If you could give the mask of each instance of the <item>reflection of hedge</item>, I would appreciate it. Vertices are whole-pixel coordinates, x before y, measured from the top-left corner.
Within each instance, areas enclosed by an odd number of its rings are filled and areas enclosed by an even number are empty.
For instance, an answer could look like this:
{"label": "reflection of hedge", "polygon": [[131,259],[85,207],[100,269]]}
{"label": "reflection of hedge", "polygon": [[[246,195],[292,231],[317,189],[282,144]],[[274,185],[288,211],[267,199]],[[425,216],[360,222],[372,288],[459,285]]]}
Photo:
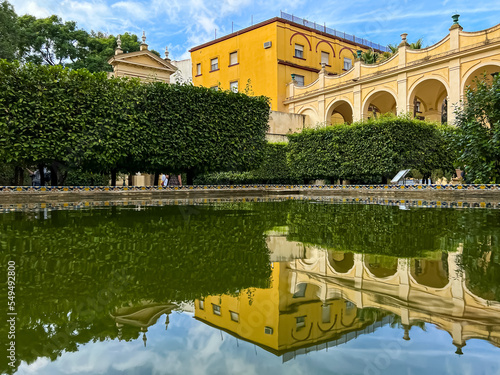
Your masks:
{"label": "reflection of hedge", "polygon": [[404,117],[383,117],[378,120],[357,123],[350,125],[338,125],[320,129],[306,130],[301,133],[289,135],[290,142],[288,156],[289,165],[292,173],[299,178],[306,179],[346,179],[358,183],[385,183],[385,178],[392,177],[400,170],[413,168],[419,170],[428,177],[433,169],[451,170],[453,161],[446,149],[446,140],[443,133],[448,132],[448,127],[444,126],[439,127],[433,124]]}

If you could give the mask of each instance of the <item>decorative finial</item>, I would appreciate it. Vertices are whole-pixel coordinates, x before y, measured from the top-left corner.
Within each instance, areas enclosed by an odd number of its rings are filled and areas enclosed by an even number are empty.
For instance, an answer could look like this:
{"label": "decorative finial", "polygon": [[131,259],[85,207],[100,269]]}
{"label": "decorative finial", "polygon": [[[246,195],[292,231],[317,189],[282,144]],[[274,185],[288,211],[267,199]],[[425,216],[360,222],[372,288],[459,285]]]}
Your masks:
{"label": "decorative finial", "polygon": [[458,25],[460,23],[458,22],[459,20],[460,15],[458,14],[454,14],[452,17],[453,23],[454,25]]}
{"label": "decorative finial", "polygon": [[360,59],[362,54],[362,50],[358,50],[356,51],[357,53],[357,58],[359,58]]}
{"label": "decorative finial", "polygon": [[401,33],[401,38],[402,40],[400,44],[399,43],[399,47],[406,46],[408,46],[409,45],[407,41],[407,37],[408,35],[407,33],[403,33],[402,35]]}
{"label": "decorative finial", "polygon": [[326,66],[326,63],[322,62],[321,65],[321,66],[322,69],[320,70],[324,71]]}
{"label": "decorative finial", "polygon": [[145,31],[143,31],[142,40],[142,44],[147,44],[145,43],[146,39]]}
{"label": "decorative finial", "polygon": [[117,37],[117,42],[116,40],[117,44],[117,48],[121,49],[121,38],[119,34]]}
{"label": "decorative finial", "polygon": [[166,61],[169,57],[168,45],[167,47],[166,45],[165,50],[165,59]]}

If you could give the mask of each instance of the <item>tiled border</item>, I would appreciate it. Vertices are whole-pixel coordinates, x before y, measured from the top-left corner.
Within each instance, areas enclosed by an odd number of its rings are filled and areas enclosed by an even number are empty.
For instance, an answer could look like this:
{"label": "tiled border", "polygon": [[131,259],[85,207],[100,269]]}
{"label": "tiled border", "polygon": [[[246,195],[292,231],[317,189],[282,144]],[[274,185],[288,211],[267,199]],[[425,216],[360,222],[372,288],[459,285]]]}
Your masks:
{"label": "tiled border", "polygon": [[430,190],[453,191],[467,190],[488,191],[500,191],[500,184],[475,184],[453,185],[351,185],[293,185],[271,184],[246,184],[244,185],[199,185],[176,187],[146,186],[119,187],[103,186],[48,186],[44,187],[18,186],[0,186],[0,193],[47,192],[130,192],[153,191],[160,191],[219,190],[239,190],[244,189],[249,190],[260,189],[282,189],[294,191],[297,190],[324,190],[337,191],[342,190],[365,191],[395,191],[399,190],[416,191]]}
{"label": "tiled border", "polygon": [[292,196],[241,198],[206,198],[184,199],[144,200],[112,201],[91,201],[69,202],[45,203],[1,204],[0,205],[0,213],[24,211],[57,210],[75,210],[108,207],[132,207],[138,210],[147,207],[157,207],[171,205],[202,205],[222,203],[268,202],[280,202],[293,200],[302,201],[309,201],[336,204],[364,204],[390,206],[397,206],[402,209],[417,208],[475,208],[500,209],[500,202],[493,202],[483,201],[477,202],[455,201],[391,199],[379,198],[356,198],[352,197],[340,198],[327,197],[299,196],[294,195]]}

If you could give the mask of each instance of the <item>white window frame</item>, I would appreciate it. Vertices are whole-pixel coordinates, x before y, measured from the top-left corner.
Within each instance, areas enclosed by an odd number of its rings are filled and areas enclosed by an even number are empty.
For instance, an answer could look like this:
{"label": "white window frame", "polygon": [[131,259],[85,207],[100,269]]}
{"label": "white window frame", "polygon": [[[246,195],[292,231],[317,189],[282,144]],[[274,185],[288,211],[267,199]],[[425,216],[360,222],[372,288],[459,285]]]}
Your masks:
{"label": "white window frame", "polygon": [[214,71],[219,70],[218,58],[214,58],[210,60],[211,67],[211,71]]}
{"label": "white window frame", "polygon": [[197,75],[201,75],[201,63],[198,63],[196,66],[196,73]]}
{"label": "white window frame", "polygon": [[230,82],[230,90],[236,93],[238,92],[238,81],[232,81],[234,82]]}
{"label": "white window frame", "polygon": [[230,54],[230,66],[238,64],[238,53],[239,52],[235,51],[231,53]]}
{"label": "white window frame", "polygon": [[300,58],[304,58],[304,46],[299,44],[295,44],[295,48],[294,57]]}
{"label": "white window frame", "polygon": [[199,300],[199,309],[204,310],[204,300]]}
{"label": "white window frame", "polygon": [[237,322],[239,322],[239,314],[233,311],[230,311],[230,316],[232,321]]}
{"label": "white window frame", "polygon": [[[345,57],[344,58],[343,62],[344,64],[344,70],[350,70],[352,67],[352,59]],[[347,66],[346,64],[347,62]]]}
{"label": "white window frame", "polygon": [[212,304],[213,311],[214,315],[222,316],[221,315],[221,307],[218,305]]}
{"label": "white window frame", "polygon": [[321,64],[323,64],[323,63],[327,65],[331,65],[329,64],[329,60],[330,54],[327,52],[321,51]]}
{"label": "white window frame", "polygon": [[304,80],[304,76],[300,75],[297,75],[296,73],[295,77],[296,85],[300,87],[303,87],[305,84]]}

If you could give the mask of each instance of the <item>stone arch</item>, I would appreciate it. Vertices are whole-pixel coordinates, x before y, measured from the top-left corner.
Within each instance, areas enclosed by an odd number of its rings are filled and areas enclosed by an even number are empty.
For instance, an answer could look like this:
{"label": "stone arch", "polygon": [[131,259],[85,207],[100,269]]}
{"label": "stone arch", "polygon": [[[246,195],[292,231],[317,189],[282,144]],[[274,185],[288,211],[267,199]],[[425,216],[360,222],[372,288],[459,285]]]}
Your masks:
{"label": "stone arch", "polygon": [[387,88],[376,90],[368,95],[363,104],[363,119],[365,119],[386,113],[390,113],[397,114],[397,96],[392,90]]}
{"label": "stone arch", "polygon": [[410,269],[411,275],[415,282],[420,285],[437,289],[445,288],[449,284],[448,262],[447,264],[448,254],[443,252],[441,260],[427,259],[413,259]]}
{"label": "stone arch", "polygon": [[349,252],[331,251],[328,254],[328,261],[331,267],[338,273],[345,274],[349,272],[354,266],[354,254]]}
{"label": "stone arch", "polygon": [[333,125],[343,123],[353,123],[353,107],[351,103],[346,99],[339,99],[333,101],[328,108],[325,113],[325,123],[329,123]]}
{"label": "stone arch", "polygon": [[349,50],[352,54],[353,59],[356,55],[356,52],[352,49],[349,47],[343,47],[339,52],[339,58],[340,60],[342,51],[347,50]]}
{"label": "stone arch", "polygon": [[315,50],[315,52],[318,52],[318,47],[321,43],[325,43],[329,45],[331,48],[333,55],[333,57],[336,57],[335,51],[333,45],[328,41],[324,40],[320,40],[317,44]]}
{"label": "stone arch", "polygon": [[305,116],[304,121],[304,128],[312,128],[320,122],[320,119],[317,112],[315,108],[309,106],[305,107],[304,107],[299,110],[298,114],[301,114]]}
{"label": "stone arch", "polygon": [[309,46],[309,50],[312,51],[312,47],[311,43],[309,39],[305,34],[300,32],[297,32],[293,34],[290,39],[290,45],[292,45],[292,41],[293,39],[296,35],[300,35],[304,37],[306,40]]}
{"label": "stone arch", "polygon": [[461,95],[464,95],[468,86],[472,84],[476,77],[481,77],[483,73],[487,73],[487,79],[492,79],[492,74],[500,72],[500,63],[493,61],[489,61],[491,62],[487,62],[479,64],[470,68],[468,72],[464,76],[462,80]]}
{"label": "stone arch", "polygon": [[398,273],[398,258],[384,255],[378,255],[370,254],[365,256],[364,261],[365,267],[367,270],[373,277],[381,279],[384,278],[388,278]]}
{"label": "stone arch", "polygon": [[408,101],[408,108],[410,113],[414,115],[414,117],[430,121],[443,122],[447,122],[447,99],[450,91],[448,83],[442,78],[436,75],[432,76],[423,77],[415,82],[409,90]]}

